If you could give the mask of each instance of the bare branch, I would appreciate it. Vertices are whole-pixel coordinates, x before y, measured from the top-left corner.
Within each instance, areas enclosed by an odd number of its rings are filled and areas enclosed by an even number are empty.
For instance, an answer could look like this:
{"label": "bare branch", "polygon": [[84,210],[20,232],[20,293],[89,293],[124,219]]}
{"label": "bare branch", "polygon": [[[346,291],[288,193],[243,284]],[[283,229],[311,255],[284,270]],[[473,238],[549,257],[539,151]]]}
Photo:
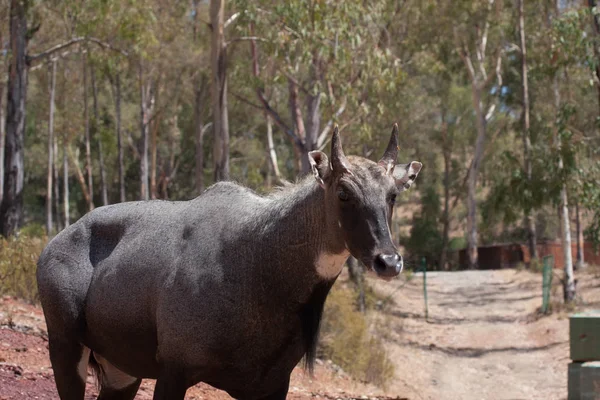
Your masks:
{"label": "bare branch", "polygon": [[460,57],[463,61],[467,69],[470,78],[473,83],[476,82],[476,78],[474,69],[467,46],[463,43],[458,34],[456,27],[453,31],[454,33],[457,51]]}
{"label": "bare branch", "polygon": [[[51,58],[50,56],[48,61],[53,62],[60,58],[64,58],[70,54],[72,54],[71,53],[70,49],[59,54],[52,57]],[[36,65],[29,68],[29,71],[32,72],[36,70],[40,69],[46,65],[48,64],[46,63],[41,63]]]}
{"label": "bare branch", "polygon": [[225,45],[227,47],[234,43],[242,41],[250,41],[254,42],[256,41],[267,42],[269,41],[265,39],[260,37],[250,36],[243,36],[245,37],[240,37],[232,39],[231,40],[226,42]]}
{"label": "bare branch", "polygon": [[237,12],[235,13],[225,21],[224,26],[224,28],[226,28],[238,19],[241,14],[240,12]]}
{"label": "bare branch", "polygon": [[113,46],[96,38],[90,37],[76,37],[64,43],[55,46],[49,49],[37,54],[28,57],[28,64],[30,65],[35,62],[50,56],[75,44],[83,42],[91,42],[96,44],[105,49],[115,51],[125,56],[129,56],[127,52],[123,50]]}
{"label": "bare branch", "polygon": [[488,111],[485,116],[485,121],[488,122],[492,117],[494,113],[496,108],[496,104],[494,103],[493,105],[492,103],[488,109]]}
{"label": "bare branch", "polygon": [[251,106],[260,110],[262,110],[265,108],[261,105],[257,104],[234,92],[230,91],[231,95],[246,104]]}
{"label": "bare branch", "polygon": [[499,89],[502,85],[503,80],[502,77],[501,71],[502,55],[502,49],[501,45],[499,45],[497,53],[496,60],[495,75],[489,75],[483,83],[482,82],[481,88],[483,88],[487,87],[494,77],[497,77],[498,83],[498,85]]}
{"label": "bare branch", "polygon": [[117,52],[126,57],[129,55],[128,52],[120,48],[114,46],[109,43],[105,42],[93,37],[87,37],[87,40],[96,44],[105,49],[111,50]]}
{"label": "bare branch", "polygon": [[[477,62],[478,62],[479,71],[481,74],[482,79],[487,80],[487,74],[485,68],[485,50],[487,43],[487,33],[489,26],[489,22],[486,20],[484,32],[480,40],[478,40],[479,43],[475,46]],[[479,31],[478,27],[476,31]]]}
{"label": "bare branch", "polygon": [[75,166],[77,178],[82,190],[86,203],[90,203],[90,194],[82,171],[78,161],[79,157],[79,150],[77,149],[74,155],[70,146],[68,148],[68,154],[72,164]]}
{"label": "bare branch", "polygon": [[[450,214],[456,207],[461,194],[465,193],[465,189],[468,181],[469,176],[474,161],[474,157],[470,163],[460,188],[454,198],[453,203],[449,210]],[[502,132],[507,125],[505,122],[502,126],[498,127],[498,129],[492,134],[490,139],[484,151],[483,158],[486,152],[491,148],[494,143],[500,132]]]}
{"label": "bare branch", "polygon": [[325,127],[319,136],[317,142],[317,148],[321,148],[326,141],[333,126],[334,120],[339,118],[346,108],[347,100],[345,96],[342,103],[331,119],[327,123]]}
{"label": "bare branch", "polygon": [[208,122],[207,124],[202,127],[201,134],[204,135],[208,130],[209,129],[211,128],[213,123],[212,122]]}
{"label": "bare branch", "polygon": [[[256,91],[257,96],[262,104],[266,113],[272,117],[275,122],[291,139],[296,146],[301,149],[305,146],[300,138],[296,135],[294,131],[285,124],[280,116],[270,105],[264,95],[263,90],[257,86]],[[253,74],[257,79],[259,76],[258,53],[256,40],[250,39],[251,43],[252,64]]]}
{"label": "bare branch", "polygon": [[297,79],[288,72],[283,69],[280,69],[281,72],[291,81],[305,94],[308,94],[309,92]]}
{"label": "bare branch", "polygon": [[463,52],[459,52],[467,68],[470,77],[472,82],[475,83],[477,80],[475,73],[474,67],[468,51],[465,47]]}

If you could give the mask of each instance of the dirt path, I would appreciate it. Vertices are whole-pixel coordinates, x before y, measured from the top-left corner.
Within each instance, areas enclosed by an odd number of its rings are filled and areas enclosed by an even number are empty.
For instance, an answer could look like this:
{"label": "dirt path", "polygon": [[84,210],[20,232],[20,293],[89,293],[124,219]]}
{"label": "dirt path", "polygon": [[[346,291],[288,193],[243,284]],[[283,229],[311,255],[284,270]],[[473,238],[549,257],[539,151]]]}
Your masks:
{"label": "dirt path", "polygon": [[[565,313],[541,318],[535,313],[541,304],[541,276],[524,271],[505,270],[501,271],[470,271],[427,274],[429,302],[429,321],[425,323],[422,287],[422,274],[415,275],[414,279],[399,290],[400,281],[387,283],[371,279],[370,283],[381,293],[392,296],[395,304],[384,308],[384,316],[389,317],[387,324],[389,328],[388,345],[389,354],[397,366],[397,378],[390,391],[414,399],[506,400],[511,399],[566,399],[568,352],[568,320]],[[598,299],[599,280],[590,274],[582,291],[587,291],[588,300]],[[555,289],[555,297],[561,294]]]}

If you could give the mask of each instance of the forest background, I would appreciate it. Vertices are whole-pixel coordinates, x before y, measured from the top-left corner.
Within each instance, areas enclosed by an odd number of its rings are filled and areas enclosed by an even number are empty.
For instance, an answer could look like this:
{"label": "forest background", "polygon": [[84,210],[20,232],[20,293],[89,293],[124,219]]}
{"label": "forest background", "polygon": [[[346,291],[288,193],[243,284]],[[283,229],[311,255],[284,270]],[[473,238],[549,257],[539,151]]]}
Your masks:
{"label": "forest background", "polygon": [[[309,171],[307,152],[327,148],[334,123],[339,125],[347,153],[376,158],[383,150],[394,122],[400,124],[400,161],[421,160],[425,166],[416,185],[399,202],[393,230],[413,266],[425,258],[429,268],[448,269],[457,268],[456,250],[467,247],[468,267],[478,267],[477,246],[501,242],[527,242],[536,264],[536,242],[560,238],[565,250],[565,301],[576,297],[573,270],[583,265],[583,240],[600,241],[600,170],[598,162],[600,107],[600,13],[594,0],[354,1],[313,0],[265,1],[64,0],[60,1],[0,0],[0,231],[7,239],[19,233],[31,236],[52,236],[96,206],[138,199],[191,199],[217,180],[232,179],[261,192]],[[571,240],[578,242],[578,252],[571,254]]]}

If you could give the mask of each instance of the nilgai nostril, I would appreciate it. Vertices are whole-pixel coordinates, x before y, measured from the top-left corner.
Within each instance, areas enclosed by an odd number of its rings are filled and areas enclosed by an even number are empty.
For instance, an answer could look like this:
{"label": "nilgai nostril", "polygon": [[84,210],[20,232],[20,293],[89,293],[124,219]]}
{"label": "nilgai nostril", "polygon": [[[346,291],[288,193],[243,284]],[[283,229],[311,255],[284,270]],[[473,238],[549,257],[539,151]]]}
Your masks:
{"label": "nilgai nostril", "polygon": [[401,260],[399,255],[394,253],[395,254],[380,254],[378,257],[383,264],[384,264],[386,268],[393,268],[395,269],[399,265]]}
{"label": "nilgai nostril", "polygon": [[50,355],[60,399],[83,400],[88,363],[100,368],[100,398],[133,398],[143,377],[157,379],[154,400],[183,400],[188,387],[202,381],[228,392],[233,398],[285,400],[292,370],[304,356],[310,370],[314,362],[319,325],[325,300],[350,253],[386,279],[398,275],[403,263],[393,244],[389,226],[396,196],[412,184],[421,168],[421,163],[396,164],[398,142],[396,125],[384,155],[378,163],[359,157],[344,155],[339,130],[334,128],[330,155],[317,151],[308,153],[312,174],[300,182],[263,197],[232,182],[218,182],[194,200],[178,202],[151,201],[123,203],[95,209],[57,235],[43,251],[38,262],[37,281],[48,330]]}

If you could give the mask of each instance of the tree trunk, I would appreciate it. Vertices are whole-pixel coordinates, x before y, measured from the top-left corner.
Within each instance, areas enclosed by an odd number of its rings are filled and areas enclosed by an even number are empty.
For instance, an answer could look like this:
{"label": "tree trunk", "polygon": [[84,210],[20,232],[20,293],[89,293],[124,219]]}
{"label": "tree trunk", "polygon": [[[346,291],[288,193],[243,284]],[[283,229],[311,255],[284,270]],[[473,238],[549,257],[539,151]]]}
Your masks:
{"label": "tree trunk", "polygon": [[93,178],[91,156],[91,142],[90,133],[88,97],[87,66],[87,57],[84,53],[83,57],[83,96],[84,112],[85,142],[86,160],[85,167],[87,178],[87,187],[89,195],[88,202],[88,208],[90,211],[94,209],[93,198]]}
{"label": "tree trunk", "polygon": [[577,243],[576,268],[577,271],[585,267],[584,248],[584,237],[581,219],[581,211],[579,206],[579,202],[577,199],[575,202],[576,223]]}
{"label": "tree trunk", "polygon": [[[204,134],[204,126],[202,117],[203,105],[202,101],[204,93],[205,79],[204,74],[200,74],[194,81],[195,85],[194,129],[196,150],[195,157],[195,173],[196,191],[199,196],[204,190]],[[194,13],[193,26],[193,42],[197,44],[198,36],[197,22],[199,0],[193,0]]]}
{"label": "tree trunk", "polygon": [[204,86],[205,80],[202,78],[198,78],[195,83],[195,102],[194,113],[195,135],[196,150],[195,159],[196,190],[199,196],[204,190],[204,126],[202,118],[202,100],[204,92]]}
{"label": "tree trunk", "polygon": [[52,210],[53,206],[53,189],[54,153],[54,124],[55,102],[56,72],[56,60],[52,60],[51,70],[50,99],[49,110],[48,135],[48,160],[47,183],[46,206],[46,231],[49,237],[53,231],[53,214]]}
{"label": "tree trunk", "polygon": [[149,178],[148,161],[149,139],[149,131],[150,115],[148,102],[151,102],[151,89],[149,85],[146,88],[143,75],[143,67],[142,62],[140,59],[139,72],[140,98],[140,116],[141,138],[140,178],[140,200],[149,200]]}
{"label": "tree trunk", "polygon": [[277,156],[274,144],[273,138],[272,123],[271,116],[266,113],[265,114],[267,126],[267,135],[268,149],[269,159],[271,168],[278,182],[281,180],[281,175],[278,166]]}
{"label": "tree trunk", "polygon": [[[564,299],[565,303],[569,303],[575,300],[576,291],[573,267],[572,253],[571,234],[568,204],[567,185],[563,183],[560,194],[560,202],[559,211],[561,231],[561,239],[564,261],[564,268],[563,291]],[[554,77],[553,87],[556,113],[560,113],[561,102],[558,75],[558,71]],[[559,156],[558,163],[558,168],[560,172],[564,167],[561,151],[562,143],[557,131],[555,134],[555,140]]]}
{"label": "tree trunk", "polygon": [[94,117],[93,132],[97,142],[100,173],[101,195],[103,205],[108,205],[108,192],[106,178],[106,172],[103,153],[102,138],[98,135],[99,129],[99,124],[100,122],[98,106],[98,91],[94,66],[92,64],[91,69],[91,76],[93,100],[93,107]]}
{"label": "tree trunk", "polygon": [[[528,84],[528,78],[527,55],[525,31],[524,12],[524,0],[518,0],[519,14],[519,28],[521,48],[521,64],[522,86],[523,108],[523,130],[522,134],[524,157],[524,169],[530,188],[532,177],[531,151],[530,128],[530,110]],[[537,244],[537,239],[535,221],[531,208],[527,207],[524,217],[525,229],[527,233],[530,254],[532,260],[538,259]]]}
{"label": "tree trunk", "polygon": [[54,157],[53,174],[53,179],[54,183],[53,187],[54,195],[54,210],[56,217],[55,219],[56,223],[56,231],[58,232],[62,230],[62,225],[63,221],[60,216],[61,212],[60,201],[60,190],[59,173],[61,160],[59,159],[58,146],[58,140],[57,135],[54,135],[53,148]]}
{"label": "tree trunk", "polygon": [[63,132],[63,189],[64,221],[64,225],[66,229],[70,224],[70,219],[69,212],[70,214],[69,205],[69,178],[68,149],[67,139],[66,128]]}
{"label": "tree trunk", "polygon": [[[575,281],[574,278],[572,254],[570,225],[568,203],[567,190],[566,185],[563,185],[560,196],[561,202],[560,208],[561,212],[562,240],[562,245],[564,257],[565,272],[564,289],[564,301],[567,303],[574,301],[576,293]],[[559,168],[562,167],[562,158],[559,162]]]}
{"label": "tree trunk", "polygon": [[318,81],[320,80],[319,61],[316,55],[314,55],[311,67],[311,75],[312,85],[311,92],[307,96],[307,113],[306,136],[304,146],[304,151],[302,155],[302,171],[304,175],[310,171],[310,165],[308,159],[308,153],[317,148],[317,141],[320,131],[320,101],[321,97],[317,87]]}
{"label": "tree trunk", "polygon": [[[4,159],[5,137],[6,120],[5,117],[5,107],[3,101],[5,98],[5,90],[4,73],[2,72],[0,79],[0,203],[2,202],[4,182]],[[0,43],[2,43],[2,36],[0,32]]]}
{"label": "tree trunk", "polygon": [[305,174],[310,171],[310,165],[308,159],[308,153],[317,148],[317,139],[320,132],[320,93],[316,93],[315,95],[309,95],[307,102],[307,115],[306,136],[304,150],[302,154],[302,173]]}
{"label": "tree trunk", "polygon": [[152,121],[151,128],[150,153],[150,195],[152,199],[156,199],[157,197],[156,175],[157,167],[157,148],[158,132],[159,122],[156,118]]}
{"label": "tree trunk", "polygon": [[483,154],[486,131],[486,123],[484,114],[481,105],[481,89],[476,82],[472,82],[472,97],[476,118],[477,135],[473,160],[468,175],[467,223],[467,239],[468,247],[469,269],[476,269],[478,266],[478,255],[477,208],[476,194],[478,174]]}
{"label": "tree trunk", "polygon": [[357,307],[361,313],[365,313],[366,308],[365,293],[365,287],[364,270],[362,266],[355,257],[350,256],[347,262],[349,273],[350,280],[353,282],[358,292],[358,296]]}
{"label": "tree trunk", "polygon": [[24,160],[23,148],[25,124],[25,109],[27,89],[28,70],[26,56],[28,43],[27,14],[27,3],[19,0],[10,0],[10,50],[12,55],[9,67],[6,126],[4,171],[5,175],[3,199],[0,208],[0,233],[5,237],[12,236],[20,226],[22,219],[23,206]]}
{"label": "tree trunk", "polygon": [[[598,41],[600,38],[600,23],[599,16],[592,13],[593,25],[594,31],[596,38],[596,43],[593,44],[593,49],[596,61],[595,71],[596,79],[597,79],[596,84],[598,102],[599,112],[600,117],[600,62],[600,51],[598,45]],[[588,4],[591,10],[598,5],[596,0],[588,0]]]}
{"label": "tree trunk", "polygon": [[81,169],[79,165],[79,152],[77,149],[75,157],[72,153],[70,154],[72,161],[73,165],[75,168],[76,176],[80,185],[85,201],[89,204],[90,200],[90,193],[88,189],[84,174]]}
{"label": "tree trunk", "polygon": [[227,66],[226,47],[224,36],[224,0],[210,0],[210,14],[212,30],[211,56],[212,78],[213,125],[214,133],[214,146],[213,150],[214,166],[214,181],[229,180],[229,133],[227,99],[227,81],[226,70]]}
{"label": "tree trunk", "polygon": [[[267,128],[267,139],[269,162],[269,170],[267,178],[267,186],[271,187],[270,173],[272,171],[275,175],[278,182],[280,181],[280,172],[278,166],[276,153],[273,141],[272,122],[272,118],[268,111],[264,110],[264,114]],[[260,75],[258,53],[256,41],[251,41],[252,67],[254,77],[258,80]],[[257,87],[256,91],[259,98],[263,98],[263,88]],[[290,96],[290,107],[294,108]],[[251,33],[253,36],[253,26],[251,26]],[[289,84],[292,84],[291,79]]]}
{"label": "tree trunk", "polygon": [[[302,113],[298,99],[298,87],[294,80],[288,77],[289,102],[289,106],[295,132],[296,135],[301,141],[305,141],[306,133]],[[300,149],[296,144],[292,142],[294,152],[296,172],[298,175],[304,169],[302,164],[304,149]]]}
{"label": "tree trunk", "polygon": [[442,111],[442,134],[443,146],[444,172],[444,177],[443,181],[444,189],[444,206],[442,218],[443,228],[442,243],[442,247],[440,256],[439,267],[440,270],[446,270],[448,246],[449,246],[450,214],[450,179],[451,157],[451,144],[448,135],[448,125],[445,119],[445,111]]}
{"label": "tree trunk", "polygon": [[115,78],[115,110],[116,126],[117,142],[118,150],[119,180],[119,184],[120,202],[125,202],[126,200],[124,169],[123,146],[123,141],[121,127],[121,95],[120,76],[117,71]]}

